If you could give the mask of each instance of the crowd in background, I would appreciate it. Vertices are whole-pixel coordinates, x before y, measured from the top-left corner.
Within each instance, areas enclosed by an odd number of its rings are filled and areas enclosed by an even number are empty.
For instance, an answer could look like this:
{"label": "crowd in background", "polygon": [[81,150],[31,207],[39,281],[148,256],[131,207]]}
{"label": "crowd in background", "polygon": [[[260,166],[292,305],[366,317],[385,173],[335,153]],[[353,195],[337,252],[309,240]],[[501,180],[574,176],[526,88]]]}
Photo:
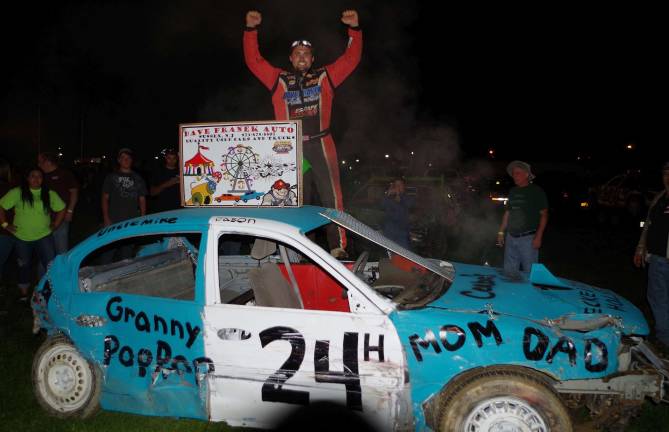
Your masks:
{"label": "crowd in background", "polygon": [[19,290],[19,302],[28,305],[31,284],[43,275],[54,256],[68,251],[70,244],[70,225],[77,217],[94,218],[96,228],[141,215],[178,208],[180,204],[178,154],[175,149],[164,149],[163,160],[153,171],[134,171],[134,154],[131,149],[123,148],[118,152],[115,166],[97,164],[75,166],[73,170],[60,166],[60,159],[56,154],[48,152],[37,154],[36,165],[25,168],[21,168],[0,157],[0,275],[1,279],[0,294],[5,294],[10,281],[17,283]]}

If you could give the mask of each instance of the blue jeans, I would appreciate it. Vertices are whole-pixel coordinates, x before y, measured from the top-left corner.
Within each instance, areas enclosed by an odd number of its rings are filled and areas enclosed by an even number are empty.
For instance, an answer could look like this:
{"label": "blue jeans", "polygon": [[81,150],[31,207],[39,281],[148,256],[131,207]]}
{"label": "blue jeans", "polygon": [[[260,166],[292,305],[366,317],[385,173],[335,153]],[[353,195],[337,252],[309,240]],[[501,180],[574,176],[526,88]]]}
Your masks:
{"label": "blue jeans", "polygon": [[0,235],[0,279],[2,279],[3,269],[4,271],[4,265],[9,257],[14,246],[15,242],[15,237],[11,235]]}
{"label": "blue jeans", "polygon": [[648,261],[648,281],[647,298],[651,307],[655,322],[655,335],[659,341],[668,346],[669,346],[669,260],[663,257],[650,254]]}
{"label": "blue jeans", "polygon": [[504,264],[504,271],[507,273],[515,273],[520,271],[529,272],[532,264],[538,262],[538,249],[533,249],[532,244],[534,234],[518,237],[514,237],[507,233],[505,239]]}
{"label": "blue jeans", "polygon": [[[38,240],[32,241],[24,241],[17,238],[15,241],[19,273],[18,278],[18,283],[20,287],[27,287],[31,282],[31,264],[33,252],[36,251],[40,262],[46,270],[48,265],[55,256],[55,249],[53,237],[51,234]],[[40,277],[44,274],[40,271]]]}
{"label": "blue jeans", "polygon": [[51,233],[53,237],[55,246],[55,251],[56,255],[58,255],[67,252],[68,248],[69,228],[70,222],[64,220],[56,230]]}
{"label": "blue jeans", "polygon": [[[69,222],[63,221],[59,227],[54,232],[53,230],[51,234],[53,237],[55,251],[55,255],[59,255],[68,251],[69,226]],[[38,262],[38,273],[41,275],[45,273],[46,269],[42,262]]]}

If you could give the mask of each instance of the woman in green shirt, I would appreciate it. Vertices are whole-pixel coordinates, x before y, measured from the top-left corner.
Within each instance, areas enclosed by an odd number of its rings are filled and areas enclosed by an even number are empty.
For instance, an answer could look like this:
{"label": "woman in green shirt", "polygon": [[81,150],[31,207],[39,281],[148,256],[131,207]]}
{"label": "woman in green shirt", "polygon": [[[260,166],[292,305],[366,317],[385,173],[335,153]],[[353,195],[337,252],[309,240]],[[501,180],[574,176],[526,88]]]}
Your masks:
{"label": "woman in green shirt", "polygon": [[[32,168],[20,186],[9,190],[0,200],[0,226],[14,235],[16,239],[15,245],[18,259],[19,276],[18,285],[21,292],[21,301],[27,301],[31,277],[30,271],[33,252],[36,251],[42,264],[46,269],[48,264],[55,256],[55,248],[51,232],[57,228],[64,219],[65,204],[56,192],[50,190],[43,185],[43,172],[38,168]],[[7,221],[5,211],[14,208],[14,217],[12,225]],[[52,223],[52,213],[56,215]]]}

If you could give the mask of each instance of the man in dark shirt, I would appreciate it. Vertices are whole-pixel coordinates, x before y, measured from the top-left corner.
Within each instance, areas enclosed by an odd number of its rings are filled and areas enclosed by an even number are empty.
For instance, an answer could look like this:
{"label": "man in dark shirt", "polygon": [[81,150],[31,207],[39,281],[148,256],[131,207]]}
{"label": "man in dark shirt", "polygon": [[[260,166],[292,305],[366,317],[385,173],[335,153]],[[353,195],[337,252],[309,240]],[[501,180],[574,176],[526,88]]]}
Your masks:
{"label": "man in dark shirt", "polygon": [[669,347],[669,161],[663,165],[662,178],[665,189],[654,198],[648,211],[648,215],[634,257],[634,263],[638,268],[648,262],[648,278],[647,297],[652,310],[655,322],[655,336],[664,346]]}
{"label": "man in dark shirt", "polygon": [[542,243],[543,235],[548,219],[548,204],[545,192],[538,186],[531,183],[535,176],[532,174],[530,165],[521,161],[513,161],[507,167],[507,172],[513,179],[516,186],[510,190],[507,206],[497,237],[498,245],[505,246],[504,255],[504,272],[513,273],[520,271],[530,272],[532,263],[538,262],[538,253]]}
{"label": "man in dark shirt", "polygon": [[114,223],[146,214],[146,198],[147,192],[145,183],[141,176],[132,170],[133,158],[133,154],[130,149],[124,148],[119,151],[117,160],[120,168],[116,171],[107,175],[103,184],[102,197],[102,209],[104,226],[108,226]]}
{"label": "man in dark shirt", "polygon": [[169,148],[163,152],[164,160],[164,164],[161,164],[151,178],[151,185],[150,192],[153,200],[150,204],[150,209],[152,213],[176,209],[181,206],[181,198],[179,170],[179,154],[175,149]]}
{"label": "man in dark shirt", "polygon": [[79,185],[72,172],[58,166],[59,161],[55,154],[51,153],[40,153],[38,156],[38,165],[44,174],[44,184],[51,190],[57,193],[66,205],[66,211],[64,220],[56,230],[52,233],[55,245],[55,251],[57,255],[66,252],[68,248],[69,227],[72,220],[79,195]]}
{"label": "man in dark shirt", "polygon": [[413,198],[406,195],[406,187],[403,179],[399,178],[391,183],[385,195],[383,202],[383,208],[385,215],[383,230],[384,235],[409,250],[410,244],[409,232],[410,228],[409,219],[410,208],[415,204]]}

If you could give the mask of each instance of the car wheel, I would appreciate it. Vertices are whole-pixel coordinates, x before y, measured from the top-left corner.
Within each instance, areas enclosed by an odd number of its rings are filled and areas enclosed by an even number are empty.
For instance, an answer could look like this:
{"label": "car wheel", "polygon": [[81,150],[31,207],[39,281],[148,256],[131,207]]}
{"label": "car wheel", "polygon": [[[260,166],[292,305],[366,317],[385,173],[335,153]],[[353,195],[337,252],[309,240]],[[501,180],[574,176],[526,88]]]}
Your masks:
{"label": "car wheel", "polygon": [[45,411],[52,415],[63,418],[70,417],[86,418],[92,416],[99,408],[99,403],[101,387],[101,374],[100,370],[84,358],[65,336],[59,335],[46,340],[37,351],[33,360],[32,375],[33,389],[38,402]]}
{"label": "car wheel", "polygon": [[538,432],[559,431],[569,432],[573,430],[568,412],[553,389],[544,381],[521,369],[500,367],[502,368],[487,368],[466,376],[452,385],[441,399],[439,425],[440,431],[528,431]]}

